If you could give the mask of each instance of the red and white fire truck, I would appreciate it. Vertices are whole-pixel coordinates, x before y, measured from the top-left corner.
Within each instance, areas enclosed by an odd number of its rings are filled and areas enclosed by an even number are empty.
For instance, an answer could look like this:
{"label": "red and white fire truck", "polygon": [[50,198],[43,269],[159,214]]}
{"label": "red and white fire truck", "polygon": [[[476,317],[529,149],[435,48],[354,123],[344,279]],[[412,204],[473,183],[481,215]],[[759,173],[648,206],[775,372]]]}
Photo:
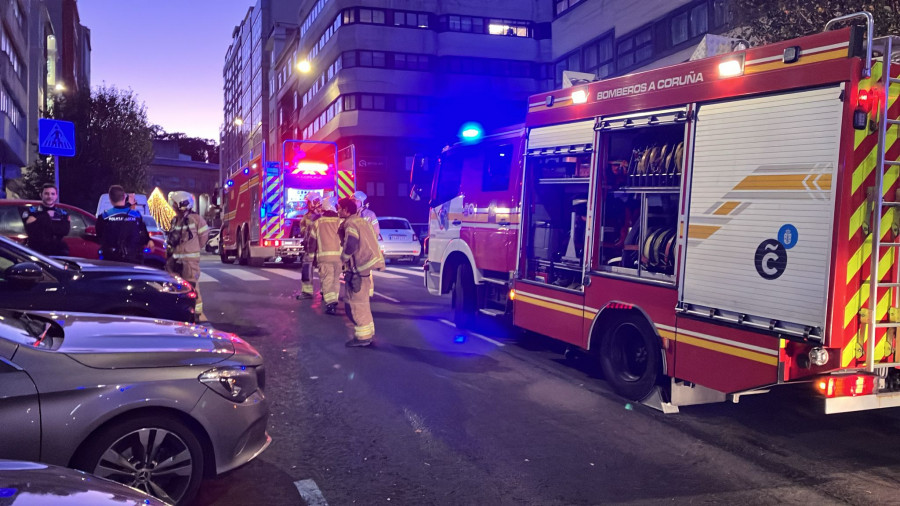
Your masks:
{"label": "red and white fire truck", "polygon": [[[458,324],[470,323],[475,311],[510,311],[516,326],[558,339],[597,358],[609,383],[622,396],[674,411],[678,406],[737,398],[785,383],[810,382],[820,394],[827,413],[899,406],[900,392],[896,330],[900,325],[900,271],[895,260],[900,243],[899,162],[900,68],[891,62],[894,38],[872,39],[872,16],[864,13],[834,20],[819,34],[537,95],[529,100],[525,128],[487,137],[477,144],[454,146],[442,155],[432,185],[426,285],[432,293],[451,293]],[[830,29],[858,18],[866,25]]]}
{"label": "red and white fire truck", "polygon": [[287,140],[282,143],[281,161],[265,162],[265,151],[245,165],[236,166],[226,178],[220,255],[222,263],[233,263],[235,258],[243,265],[261,265],[268,260],[280,260],[285,263],[295,262],[303,254],[302,241],[297,237],[299,220],[306,211],[305,196],[313,190],[324,196],[330,194],[345,197],[353,194],[355,177],[353,157],[340,161],[336,143],[302,140]]}

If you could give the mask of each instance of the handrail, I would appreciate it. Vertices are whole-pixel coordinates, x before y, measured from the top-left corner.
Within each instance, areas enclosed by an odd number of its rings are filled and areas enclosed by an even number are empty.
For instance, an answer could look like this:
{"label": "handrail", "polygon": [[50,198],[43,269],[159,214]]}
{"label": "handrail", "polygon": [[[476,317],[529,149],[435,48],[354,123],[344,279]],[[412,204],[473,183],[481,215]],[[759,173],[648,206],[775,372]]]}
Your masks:
{"label": "handrail", "polygon": [[850,14],[834,18],[827,22],[823,31],[828,31],[834,24],[848,20],[862,17],[866,18],[867,32],[866,57],[864,64],[863,77],[868,79],[871,75],[872,56],[874,31],[874,18],[872,14],[866,11]]}

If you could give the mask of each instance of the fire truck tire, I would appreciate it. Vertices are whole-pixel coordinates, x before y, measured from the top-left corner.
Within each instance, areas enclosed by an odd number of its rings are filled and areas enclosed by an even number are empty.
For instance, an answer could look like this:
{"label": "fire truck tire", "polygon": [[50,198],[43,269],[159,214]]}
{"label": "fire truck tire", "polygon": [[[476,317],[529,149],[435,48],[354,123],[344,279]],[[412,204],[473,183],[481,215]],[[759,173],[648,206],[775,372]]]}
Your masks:
{"label": "fire truck tire", "polygon": [[472,273],[470,267],[465,264],[458,266],[452,292],[452,303],[454,322],[458,328],[463,329],[470,328],[474,323],[476,315],[476,289]]}
{"label": "fire truck tire", "polygon": [[247,265],[249,261],[249,249],[246,243],[245,238],[245,234],[242,232],[238,234],[237,247],[237,257],[239,265]]}
{"label": "fire truck tire", "polygon": [[607,330],[600,345],[600,361],[604,377],[618,394],[630,400],[639,401],[651,393],[658,380],[661,370],[661,355],[658,342],[652,329],[644,319],[630,314],[615,315],[608,323]]}
{"label": "fire truck tire", "polygon": [[229,257],[228,253],[223,244],[220,243],[219,248],[219,253],[220,259],[223,264],[233,264],[235,258]]}

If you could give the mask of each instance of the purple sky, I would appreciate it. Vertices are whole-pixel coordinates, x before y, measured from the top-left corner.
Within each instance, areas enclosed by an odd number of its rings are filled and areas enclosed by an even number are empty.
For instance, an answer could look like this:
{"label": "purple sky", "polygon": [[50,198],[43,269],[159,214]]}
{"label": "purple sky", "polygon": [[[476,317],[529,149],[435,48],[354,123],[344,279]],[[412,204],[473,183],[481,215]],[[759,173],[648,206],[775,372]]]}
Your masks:
{"label": "purple sky", "polygon": [[81,22],[92,31],[92,87],[104,84],[124,89],[131,88],[146,105],[149,122],[160,125],[168,132],[182,132],[194,137],[210,138],[218,142],[220,126],[223,120],[223,89],[222,75],[225,53],[230,43],[233,28],[240,23],[255,0],[78,0]]}

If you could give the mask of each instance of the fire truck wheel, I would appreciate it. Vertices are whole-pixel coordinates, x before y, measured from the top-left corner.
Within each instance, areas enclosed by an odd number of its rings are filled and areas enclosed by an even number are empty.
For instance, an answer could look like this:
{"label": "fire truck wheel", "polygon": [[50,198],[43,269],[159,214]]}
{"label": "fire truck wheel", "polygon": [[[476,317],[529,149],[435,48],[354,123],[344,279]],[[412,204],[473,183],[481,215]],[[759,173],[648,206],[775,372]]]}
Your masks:
{"label": "fire truck wheel", "polygon": [[457,268],[456,277],[453,287],[452,294],[452,302],[454,321],[457,327],[461,329],[470,328],[474,323],[476,312],[476,290],[471,270],[467,265],[463,264]]}
{"label": "fire truck wheel", "polygon": [[219,253],[220,259],[223,264],[231,264],[234,262],[234,258],[230,257],[227,252],[224,246],[220,242],[219,249]]}
{"label": "fire truck wheel", "polygon": [[238,233],[237,250],[237,257],[239,265],[247,265],[249,261],[249,249],[245,242],[245,233]]}
{"label": "fire truck wheel", "polygon": [[659,346],[652,330],[643,318],[624,314],[615,316],[609,324],[600,347],[600,361],[604,376],[618,394],[630,400],[638,401],[650,394],[658,379],[661,370]]}

